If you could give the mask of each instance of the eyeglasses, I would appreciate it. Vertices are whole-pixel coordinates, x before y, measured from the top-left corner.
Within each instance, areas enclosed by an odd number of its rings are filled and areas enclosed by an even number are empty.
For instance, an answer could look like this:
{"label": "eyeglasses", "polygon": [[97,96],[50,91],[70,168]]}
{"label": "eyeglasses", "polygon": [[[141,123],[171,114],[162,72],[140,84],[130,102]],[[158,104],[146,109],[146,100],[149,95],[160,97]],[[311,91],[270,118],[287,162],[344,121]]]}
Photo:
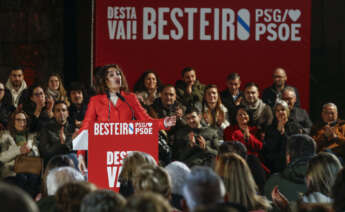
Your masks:
{"label": "eyeglasses", "polygon": [[46,95],[42,92],[38,92],[40,93],[33,93],[33,95],[39,97],[37,96],[41,96]]}
{"label": "eyeglasses", "polygon": [[20,122],[27,122],[27,120],[25,119],[15,119],[15,121]]}

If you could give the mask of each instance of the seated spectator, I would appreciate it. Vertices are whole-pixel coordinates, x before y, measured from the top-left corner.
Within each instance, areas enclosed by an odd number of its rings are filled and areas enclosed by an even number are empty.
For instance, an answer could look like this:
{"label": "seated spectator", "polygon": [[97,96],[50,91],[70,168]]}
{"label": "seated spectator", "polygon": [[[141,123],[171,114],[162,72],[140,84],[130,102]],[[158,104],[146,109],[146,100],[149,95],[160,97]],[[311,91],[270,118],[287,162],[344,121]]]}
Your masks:
{"label": "seated spectator", "polygon": [[[274,70],[273,77],[273,85],[270,87],[264,89],[262,97],[262,100],[267,104],[273,108],[275,104],[276,99],[282,99],[282,90],[289,85],[286,84],[287,79],[287,75],[284,69],[282,68],[277,68]],[[300,101],[297,89],[291,86],[288,87],[290,87],[294,89],[296,96],[296,106],[299,107],[300,105]]]}
{"label": "seated spectator", "polygon": [[81,83],[77,82],[73,82],[70,86],[68,94],[71,103],[68,109],[69,113],[70,122],[73,126],[73,128],[80,128],[86,112],[87,108],[88,100],[84,87]]}
{"label": "seated spectator", "polygon": [[14,112],[15,108],[13,105],[12,98],[10,93],[8,89],[6,89],[4,83],[0,82],[0,130],[5,130],[7,127],[9,119],[11,113]]}
{"label": "seated spectator", "polygon": [[67,104],[61,101],[60,102],[56,102],[53,109],[54,113],[54,118],[48,122],[46,126],[40,130],[39,137],[38,135],[39,144],[38,148],[42,157],[46,163],[55,155],[62,154],[67,154],[71,153],[72,149],[72,139],[73,129],[68,122],[68,113]]}
{"label": "seated spectator", "polygon": [[340,212],[345,211],[345,194],[344,196],[345,189],[345,170],[344,168],[339,171],[339,172],[332,187],[331,194],[331,196],[333,200],[333,208],[335,212]]}
{"label": "seated spectator", "polygon": [[183,198],[182,193],[182,189],[184,184],[187,177],[190,173],[190,168],[189,170],[188,166],[183,163],[178,161],[174,161],[166,166],[165,169],[168,173],[171,179],[172,186],[171,189],[172,193],[171,195],[172,197],[171,202],[172,206],[180,210],[182,210],[183,209],[181,203],[181,202]]}
{"label": "seated spectator", "polygon": [[235,113],[243,98],[243,93],[240,89],[241,84],[240,75],[237,73],[232,73],[228,75],[227,80],[227,84],[226,82],[227,89],[221,92],[221,98],[222,102],[227,108],[229,112],[230,119],[230,123],[233,123],[235,119]]}
{"label": "seated spectator", "polygon": [[86,195],[83,199],[81,203],[80,210],[80,212],[123,212],[123,210],[126,204],[126,199],[120,194],[110,190],[104,190],[106,189],[102,190],[97,190],[90,193]]}
{"label": "seated spectator", "polygon": [[66,102],[67,105],[69,105],[68,96],[67,98],[67,93],[63,85],[63,83],[61,77],[58,73],[51,73],[48,78],[48,87],[47,85],[46,93],[47,95],[52,97],[54,101],[55,102],[59,101],[63,101]]}
{"label": "seated spectator", "polygon": [[257,127],[260,133],[259,139],[264,140],[265,133],[264,135],[264,133],[266,129],[270,126],[273,120],[273,116],[272,111],[269,105],[265,104],[259,97],[259,88],[257,84],[251,82],[251,83],[246,84],[244,90],[244,101],[242,101],[242,105],[246,107],[249,112],[250,116],[252,117],[250,125],[255,126]]}
{"label": "seated spectator", "polygon": [[1,178],[17,175],[14,171],[15,158],[20,155],[39,156],[39,153],[36,144],[36,135],[28,132],[29,127],[28,124],[28,117],[25,112],[21,111],[17,111],[10,115],[8,130],[3,132],[0,138],[0,145],[1,149],[0,156],[0,160],[3,165],[1,168]]}
{"label": "seated spectator", "polygon": [[258,190],[251,172],[245,160],[241,157],[235,153],[229,153],[220,156],[216,163],[215,167],[215,171],[218,175],[222,177],[226,189],[228,193],[228,202],[234,203],[241,204],[249,210],[262,210],[266,211],[271,208],[269,201],[264,197],[257,194]]}
{"label": "seated spectator", "polygon": [[301,204],[310,203],[332,203],[333,201],[331,197],[331,189],[336,179],[337,173],[341,170],[342,166],[340,162],[335,155],[331,153],[327,153],[323,152],[313,157],[309,162],[308,168],[305,180],[306,180],[307,190],[297,201],[297,205],[290,202],[291,203],[287,205],[286,201],[282,202],[281,200],[286,199],[279,191],[276,187],[272,192],[272,198],[274,202],[280,202],[276,205],[279,205],[284,212],[288,206],[292,211],[296,211],[293,208]]}
{"label": "seated spectator", "polygon": [[263,146],[263,143],[255,136],[257,132],[257,128],[255,126],[251,126],[249,125],[250,121],[249,113],[247,109],[245,107],[241,106],[237,109],[236,116],[236,123],[225,129],[224,134],[224,140],[227,141],[239,141],[245,145],[247,149],[247,154],[250,155],[255,155],[257,158]]}
{"label": "seated spectator", "polygon": [[271,126],[267,129],[266,133],[264,146],[263,151],[263,156],[265,160],[265,163],[271,171],[273,173],[282,171],[286,166],[285,156],[286,148],[286,142],[289,136],[296,134],[301,133],[303,128],[299,123],[291,119],[290,118],[290,112],[288,104],[285,101],[278,99],[274,107],[273,112],[274,110],[275,119]]}
{"label": "seated spectator", "polygon": [[85,196],[90,193],[97,190],[97,187],[93,184],[89,182],[70,182],[61,186],[57,191],[55,195],[56,201],[56,212],[80,212],[81,204],[82,201]]}
{"label": "seated spectator", "polygon": [[289,119],[290,119],[298,123],[303,127],[301,133],[310,134],[312,123],[307,112],[303,109],[297,106],[296,105],[296,93],[295,88],[288,86],[287,86],[283,89],[282,94],[282,99],[287,102],[289,107],[290,113]]}
{"label": "seated spectator", "polygon": [[171,212],[172,210],[169,204],[169,202],[160,195],[155,193],[149,192],[144,192],[146,193],[141,193],[135,194],[128,198],[127,203],[123,211],[124,212]]}
{"label": "seated spectator", "polygon": [[290,201],[297,201],[299,193],[303,193],[307,191],[307,188],[305,183],[305,179],[307,171],[307,165],[311,158],[315,155],[316,147],[315,141],[309,136],[304,134],[300,134],[291,136],[287,141],[286,152],[286,160],[287,166],[282,172],[276,173],[270,176],[266,182],[265,189],[265,196],[270,199],[273,188],[277,186],[282,194]]}
{"label": "seated spectator", "polygon": [[136,94],[139,100],[143,106],[148,106],[152,104],[159,96],[159,89],[162,85],[160,80],[156,73],[152,71],[147,71],[143,73],[135,84],[134,87],[134,91]]}
{"label": "seated spectator", "polygon": [[[75,169],[71,167],[66,166],[62,166],[60,167],[54,168],[49,171],[44,181],[47,193],[47,196],[45,196],[37,202],[40,209],[40,211],[49,212],[55,212],[55,205],[56,203],[55,194],[60,187],[69,182],[81,181],[85,180],[83,175],[78,171]],[[66,160],[65,162],[61,162],[63,163],[67,162]],[[46,166],[49,167],[51,166]]]}
{"label": "seated spectator", "polygon": [[205,167],[197,166],[192,168],[190,175],[187,178],[185,184],[183,188],[183,194],[188,211],[194,211],[195,208],[199,206],[208,205],[225,202],[226,194],[226,189],[222,180],[211,168]]}
{"label": "seated spectator", "polygon": [[260,194],[263,194],[265,182],[266,180],[266,173],[260,161],[256,156],[252,155],[247,155],[247,150],[246,146],[242,143],[238,141],[225,141],[219,148],[217,159],[218,160],[222,155],[230,153],[235,153],[245,159],[253,175],[255,181],[259,189],[260,190],[258,190]]}
{"label": "seated spectator", "polygon": [[53,116],[53,110],[54,102],[52,98],[48,97],[47,99],[42,86],[38,84],[33,84],[35,85],[30,86],[28,90],[28,98],[25,99],[22,105],[24,111],[29,115],[30,119],[29,124],[30,122],[30,131],[33,132],[37,132],[45,126],[45,125]]}
{"label": "seated spectator", "polygon": [[327,103],[323,105],[321,115],[322,121],[314,125],[311,132],[311,135],[315,140],[317,144],[317,151],[319,152],[328,149],[335,153],[338,156],[345,158],[345,121],[338,119],[338,110],[336,105],[332,103]]}
{"label": "seated spectator", "polygon": [[22,103],[22,99],[25,98],[27,91],[27,85],[24,79],[24,70],[22,67],[18,66],[14,67],[12,67],[10,71],[9,78],[6,84],[6,87],[9,91],[12,97],[13,105],[15,107]]}
{"label": "seated spectator", "polygon": [[133,182],[134,174],[137,168],[145,164],[157,165],[156,161],[155,160],[152,156],[148,154],[143,152],[133,151],[132,153],[131,151],[123,161],[122,170],[119,176],[120,187],[120,191],[119,191],[124,197],[128,197],[134,193]]}
{"label": "seated spectator", "polygon": [[217,86],[213,84],[211,84],[206,86],[203,98],[202,112],[203,118],[207,125],[217,130],[218,134],[219,137],[223,137],[223,130],[230,125],[229,120],[229,116],[228,109],[223,105],[220,96],[219,98],[219,94]]}
{"label": "seated spectator", "polygon": [[201,103],[203,96],[205,85],[201,84],[197,79],[196,75],[196,71],[192,68],[191,67],[187,67],[182,70],[182,76],[183,80],[178,80],[176,83],[176,88],[177,98],[179,102],[180,102],[187,107],[196,107],[196,105]]}
{"label": "seated spectator", "polygon": [[210,127],[203,127],[201,124],[201,115],[199,110],[195,108],[188,108],[184,116],[185,121],[187,122],[187,126],[181,128],[176,132],[175,139],[173,142],[173,160],[178,160],[183,162],[190,167],[197,165],[206,165],[211,166],[213,160],[217,153],[219,145],[220,145],[218,136],[216,131]]}
{"label": "seated spectator", "polygon": [[39,212],[39,210],[36,204],[32,198],[25,192],[19,188],[18,187],[0,182],[0,201],[1,209],[2,211],[15,212]]}

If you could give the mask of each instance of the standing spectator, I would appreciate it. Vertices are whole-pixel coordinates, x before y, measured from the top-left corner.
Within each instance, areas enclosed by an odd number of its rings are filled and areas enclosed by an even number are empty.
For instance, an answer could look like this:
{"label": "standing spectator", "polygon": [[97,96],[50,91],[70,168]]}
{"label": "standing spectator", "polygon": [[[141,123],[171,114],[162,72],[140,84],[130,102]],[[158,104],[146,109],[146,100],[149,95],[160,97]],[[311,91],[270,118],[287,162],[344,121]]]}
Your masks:
{"label": "standing spectator", "polygon": [[219,137],[223,137],[223,130],[230,125],[229,120],[229,116],[228,109],[223,105],[220,97],[219,94],[217,86],[213,84],[211,84],[206,86],[203,99],[202,111],[203,119],[207,124],[209,126],[217,130],[218,134]]}
{"label": "standing spectator", "polygon": [[240,75],[237,73],[232,73],[228,75],[226,85],[227,87],[228,88],[221,92],[221,96],[222,102],[227,108],[229,112],[230,119],[230,123],[232,123],[235,119],[235,112],[237,108],[240,104],[243,98],[243,93],[240,89],[241,84]]}
{"label": "standing spectator", "polygon": [[246,207],[249,211],[254,210],[262,210],[266,211],[271,208],[269,201],[264,197],[257,194],[258,190],[253,177],[249,168],[246,162],[243,158],[238,155],[234,153],[229,153],[220,156],[216,163],[215,167],[215,171],[218,175],[222,177],[229,197],[228,202],[240,204]]}
{"label": "standing spectator", "polygon": [[[287,85],[286,83],[287,79],[287,75],[284,69],[279,67],[274,70],[273,77],[273,85],[270,87],[264,89],[262,97],[262,100],[267,104],[273,108],[275,104],[276,99],[282,99],[282,91]],[[295,91],[296,97],[296,106],[298,107],[300,106],[300,102],[299,95],[297,89],[291,86]]]}
{"label": "standing spectator", "polygon": [[322,121],[314,125],[311,132],[312,137],[314,138],[317,144],[317,151],[323,151],[327,149],[331,150],[333,152],[338,156],[345,158],[345,121],[338,119],[338,111],[337,106],[333,103],[327,103],[323,105],[321,115]]}
{"label": "standing spectator", "polygon": [[303,132],[303,127],[297,122],[291,119],[290,118],[290,111],[288,105],[285,101],[281,100],[277,100],[273,110],[274,110],[275,119],[273,123],[266,132],[265,141],[263,150],[263,154],[262,154],[265,159],[265,163],[271,171],[273,173],[282,171],[286,166],[285,156],[286,148],[286,143],[289,136]]}
{"label": "standing spectator", "polygon": [[261,135],[258,137],[262,140],[263,140],[265,135],[264,132],[267,128],[269,126],[270,126],[273,120],[273,116],[272,111],[269,105],[265,104],[259,97],[259,88],[257,84],[251,82],[251,83],[246,84],[245,88],[244,89],[244,94],[245,98],[243,102],[242,102],[245,107],[247,108],[252,119],[250,124],[257,127],[260,132]]}
{"label": "standing spectator", "polygon": [[206,86],[202,84],[197,80],[196,73],[195,69],[194,69],[190,67],[187,67],[182,70],[182,74],[183,80],[178,80],[176,83],[176,89],[178,100],[187,107],[193,106],[195,108],[196,104],[200,104],[202,100],[205,87]]}
{"label": "standing spectator", "polygon": [[10,93],[8,89],[6,89],[4,83],[0,82],[0,130],[3,130],[7,128],[7,126],[9,119],[10,114],[15,110],[15,107],[13,105],[12,98]]}
{"label": "standing spectator", "polygon": [[277,186],[283,195],[290,201],[297,201],[299,193],[303,193],[307,191],[307,187],[305,183],[305,179],[307,171],[307,165],[311,158],[315,155],[316,147],[315,141],[309,136],[304,134],[300,134],[291,136],[287,141],[286,154],[286,160],[287,166],[282,172],[276,173],[270,176],[266,182],[265,189],[264,187],[266,197],[271,199],[271,193],[273,189]]}
{"label": "standing spectator", "polygon": [[23,103],[23,110],[29,115],[30,121],[29,120],[30,126],[30,131],[34,132],[38,132],[53,116],[53,110],[54,102],[52,98],[50,97],[48,98],[47,99],[42,86],[38,84],[33,84],[35,85],[30,86],[28,90],[28,94],[29,98],[24,102]]}
{"label": "standing spectator", "polygon": [[80,128],[85,115],[87,109],[87,105],[88,101],[84,87],[81,83],[77,82],[73,82],[70,87],[69,90],[69,98],[71,103],[68,109],[69,111],[69,115],[70,121],[73,126],[73,128]]}
{"label": "standing spectator", "polygon": [[303,127],[301,133],[303,133],[310,134],[312,123],[307,112],[303,109],[297,106],[296,105],[296,93],[294,88],[289,86],[287,86],[283,89],[282,94],[282,99],[288,103],[290,114],[289,118],[294,121],[298,123]]}
{"label": "standing spectator", "polygon": [[159,90],[161,86],[161,82],[159,78],[155,72],[151,71],[145,71],[140,77],[134,86],[134,91],[136,94],[138,98],[143,105],[144,106],[149,106],[155,102],[153,101],[159,97]]}
{"label": "standing spectator", "polygon": [[[60,101],[55,103],[53,110],[54,112],[54,118],[48,122],[46,126],[40,130],[39,137],[38,136],[39,142],[39,147],[40,153],[45,162],[48,162],[50,158],[55,155],[62,154],[67,154],[71,153],[72,149],[72,139],[73,129],[68,121],[68,110],[67,105],[64,101]],[[72,159],[77,159],[72,156]]]}
{"label": "standing spectator", "polygon": [[12,96],[13,105],[16,107],[20,104],[22,103],[20,99],[25,98],[25,94],[27,86],[27,85],[24,79],[24,71],[22,67],[16,66],[17,67],[13,67],[10,72],[9,78],[6,84],[6,87],[10,92]]}
{"label": "standing spectator", "polygon": [[47,95],[52,97],[54,101],[54,102],[59,101],[65,101],[68,106],[69,104],[69,102],[67,97],[67,93],[63,85],[62,79],[60,75],[57,73],[53,73],[49,75],[48,80],[48,85],[46,91],[46,93]]}

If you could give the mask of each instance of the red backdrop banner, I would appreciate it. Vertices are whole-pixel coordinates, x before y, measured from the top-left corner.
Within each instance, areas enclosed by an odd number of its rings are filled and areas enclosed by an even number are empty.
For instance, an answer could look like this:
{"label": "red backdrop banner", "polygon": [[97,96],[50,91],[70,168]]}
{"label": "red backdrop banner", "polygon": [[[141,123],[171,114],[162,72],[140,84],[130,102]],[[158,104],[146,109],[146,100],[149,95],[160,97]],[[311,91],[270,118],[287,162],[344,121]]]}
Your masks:
{"label": "red backdrop banner", "polygon": [[303,107],[308,107],[309,101],[310,40],[311,1],[292,0],[288,1],[264,0],[260,1],[246,0],[239,1],[231,0],[219,0],[215,1],[205,0],[174,0],[96,0],[95,4],[94,51],[94,65],[99,66],[112,63],[119,64],[126,74],[131,88],[144,70],[150,69],[157,72],[163,83],[174,84],[176,80],[181,78],[181,70],[187,66],[193,67],[197,72],[197,76],[202,83],[215,83],[221,88],[225,87],[226,76],[232,72],[238,72],[241,76],[243,83],[253,81],[259,84],[261,89],[270,86],[272,82],[272,73],[275,68],[282,67],[288,72],[288,83],[299,89]]}
{"label": "red backdrop banner", "polygon": [[138,121],[134,122],[98,123],[95,123],[89,131],[88,158],[88,180],[96,185],[100,188],[110,189],[118,192],[120,184],[117,180],[122,169],[123,159],[132,151],[138,151],[145,152],[153,156],[156,161],[158,161],[158,131],[155,122],[145,122]]}

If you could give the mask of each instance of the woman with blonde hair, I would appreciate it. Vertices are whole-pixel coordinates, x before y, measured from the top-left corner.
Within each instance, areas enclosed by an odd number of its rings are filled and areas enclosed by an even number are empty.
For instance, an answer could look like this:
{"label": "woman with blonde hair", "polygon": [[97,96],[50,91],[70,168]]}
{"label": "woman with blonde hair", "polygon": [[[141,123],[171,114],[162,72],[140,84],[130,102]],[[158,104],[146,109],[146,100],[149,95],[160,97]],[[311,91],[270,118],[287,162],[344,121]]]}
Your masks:
{"label": "woman with blonde hair", "polygon": [[57,73],[51,73],[48,78],[48,85],[46,91],[47,95],[52,97],[54,100],[54,102],[59,101],[65,101],[69,107],[70,104],[68,100],[67,93],[67,92],[64,87],[63,84],[61,76]]}
{"label": "woman with blonde hair", "polygon": [[211,85],[207,85],[204,92],[202,110],[203,120],[210,126],[216,129],[221,138],[222,136],[223,138],[223,130],[230,125],[229,120],[229,116],[227,108],[222,104],[218,89],[216,85],[214,84],[209,84]]}
{"label": "woman with blonde hair", "polygon": [[265,197],[258,195],[258,189],[251,172],[245,160],[240,156],[234,153],[228,153],[220,156],[215,165],[215,171],[218,175],[222,177],[224,183],[228,194],[228,201],[233,203],[237,203],[243,205],[249,210],[267,210],[271,208],[269,201]]}

